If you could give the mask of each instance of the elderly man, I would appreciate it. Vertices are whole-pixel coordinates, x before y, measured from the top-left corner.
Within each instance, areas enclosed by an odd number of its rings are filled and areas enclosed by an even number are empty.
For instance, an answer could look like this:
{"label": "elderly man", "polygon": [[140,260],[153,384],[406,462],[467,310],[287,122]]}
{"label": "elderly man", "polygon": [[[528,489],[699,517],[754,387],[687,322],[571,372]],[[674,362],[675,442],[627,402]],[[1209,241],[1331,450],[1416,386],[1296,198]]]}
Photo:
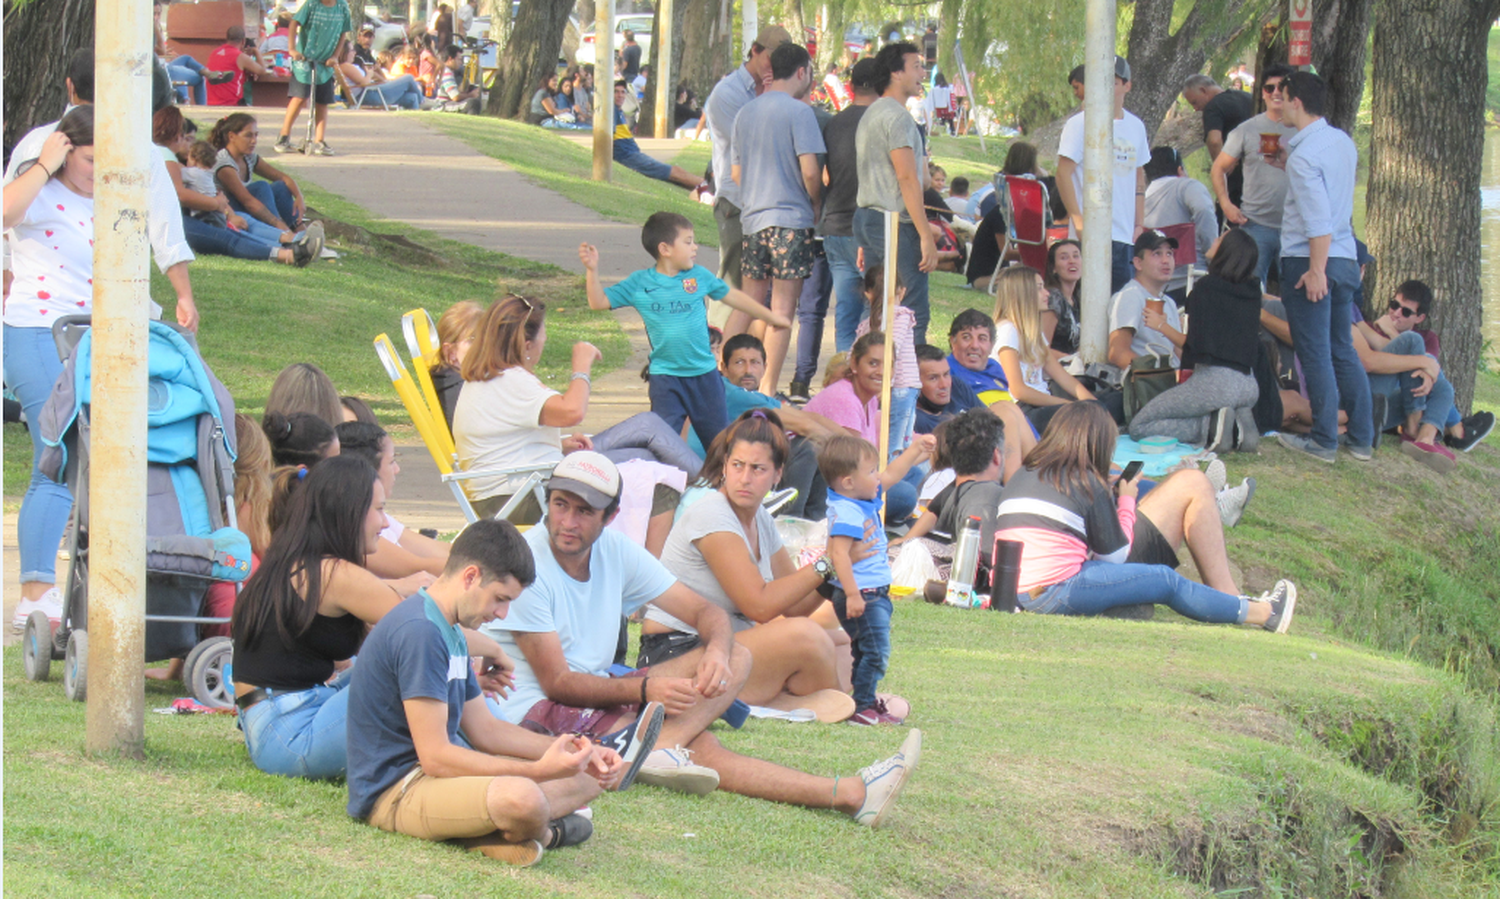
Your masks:
{"label": "elderly man", "polygon": [[[493,708],[500,718],[545,733],[601,734],[622,728],[648,702],[664,703],[668,715],[655,749],[639,771],[639,781],[703,795],[719,788],[743,795],[814,808],[834,808],[873,828],[883,822],[920,755],[921,733],[913,728],[897,753],[849,777],[818,777],[727,751],[706,728],[726,710],[749,675],[750,651],[735,644],[728,614],[676,580],[658,560],[617,531],[605,529],[619,509],[621,480],[613,462],[592,451],[579,451],[567,456],[547,483],[547,518],[525,536],[538,568],[535,581],[512,605],[507,621],[485,627],[516,660],[515,692]],[[649,603],[693,627],[702,645],[664,663],[616,677],[611,673],[620,617]]]}

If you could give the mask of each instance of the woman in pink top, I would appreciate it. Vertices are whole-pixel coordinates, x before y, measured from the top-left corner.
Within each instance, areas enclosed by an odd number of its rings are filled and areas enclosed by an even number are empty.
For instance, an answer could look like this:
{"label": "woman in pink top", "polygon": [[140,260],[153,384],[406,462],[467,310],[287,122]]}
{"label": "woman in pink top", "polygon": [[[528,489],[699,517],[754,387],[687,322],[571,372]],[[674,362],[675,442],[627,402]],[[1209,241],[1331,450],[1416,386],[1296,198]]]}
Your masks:
{"label": "woman in pink top", "polygon": [[1128,562],[1137,514],[1138,476],[1110,485],[1110,462],[1119,431],[1108,412],[1098,403],[1073,403],[1057,413],[1035,449],[1025,458],[1025,467],[1006,483],[996,518],[996,538],[1024,543],[1016,594],[1023,609],[1052,614],[1095,615],[1119,606],[1152,603],[1164,604],[1185,617],[1204,622],[1250,624],[1283,634],[1289,626],[1296,600],[1296,586],[1284,579],[1257,599],[1225,593],[1187,579],[1168,566]]}
{"label": "woman in pink top", "polygon": [[[879,401],[883,378],[884,354],[884,333],[874,330],[858,338],[850,351],[846,376],[824,388],[805,405],[806,411],[817,413],[842,426],[855,436],[861,437],[878,447],[880,418]],[[915,508],[918,488],[926,471],[914,466],[906,478],[886,491],[886,520],[890,525],[904,521]]]}

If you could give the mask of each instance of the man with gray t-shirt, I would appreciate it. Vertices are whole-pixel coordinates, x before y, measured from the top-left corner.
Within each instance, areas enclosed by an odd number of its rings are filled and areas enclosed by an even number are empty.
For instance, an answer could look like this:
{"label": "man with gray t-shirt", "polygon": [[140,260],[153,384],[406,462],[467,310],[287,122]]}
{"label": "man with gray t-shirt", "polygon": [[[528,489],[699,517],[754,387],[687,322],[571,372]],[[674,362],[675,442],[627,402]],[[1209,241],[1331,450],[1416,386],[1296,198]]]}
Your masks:
{"label": "man with gray t-shirt", "polygon": [[853,219],[854,235],[864,255],[864,270],[881,265],[885,254],[884,212],[899,213],[897,257],[898,274],[905,291],[902,304],[912,309],[916,317],[915,344],[924,344],[929,318],[928,275],[937,265],[936,239],[927,224],[922,197],[926,184],[926,144],[905,105],[908,100],[921,94],[924,75],[921,51],[911,42],[894,42],[883,47],[876,56],[876,70],[872,86],[881,94],[860,120],[856,134],[856,164],[858,175],[858,206]]}
{"label": "man with gray t-shirt", "polygon": [[[764,94],[746,104],[736,118],[731,141],[732,178],[741,186],[741,272],[744,292],[790,319],[795,312],[803,281],[812,273],[814,232],[822,190],[819,155],[826,150],[815,113],[805,100],[812,84],[810,56],[804,47],[788,41],[771,52],[773,82]],[[776,327],[766,333],[767,368],[759,389],[768,395],[776,394],[789,343],[790,329]],[[729,336],[746,331],[750,316],[737,311],[730,316],[725,332]]]}
{"label": "man with gray t-shirt", "polygon": [[[1260,252],[1257,273],[1264,287],[1269,272],[1278,259],[1280,250],[1280,234],[1288,180],[1283,168],[1269,162],[1262,148],[1262,135],[1277,135],[1279,145],[1296,133],[1296,129],[1285,123],[1282,116],[1284,97],[1281,84],[1292,70],[1280,64],[1268,67],[1263,74],[1261,89],[1266,103],[1266,111],[1249,119],[1231,131],[1212,166],[1211,179],[1226,221],[1245,230],[1255,241]],[[1240,203],[1236,205],[1229,200],[1227,176],[1238,164],[1244,171],[1244,184]]]}

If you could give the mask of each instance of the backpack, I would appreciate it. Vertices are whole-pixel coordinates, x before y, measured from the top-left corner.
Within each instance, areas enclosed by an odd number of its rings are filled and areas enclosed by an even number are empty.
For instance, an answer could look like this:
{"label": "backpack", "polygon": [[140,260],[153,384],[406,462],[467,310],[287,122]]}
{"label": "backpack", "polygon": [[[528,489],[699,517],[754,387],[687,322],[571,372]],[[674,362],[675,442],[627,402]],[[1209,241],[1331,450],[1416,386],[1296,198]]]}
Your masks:
{"label": "backpack", "polygon": [[1139,410],[1157,396],[1178,385],[1178,370],[1172,366],[1170,355],[1137,356],[1122,376],[1121,388],[1123,393],[1125,418],[1127,426]]}

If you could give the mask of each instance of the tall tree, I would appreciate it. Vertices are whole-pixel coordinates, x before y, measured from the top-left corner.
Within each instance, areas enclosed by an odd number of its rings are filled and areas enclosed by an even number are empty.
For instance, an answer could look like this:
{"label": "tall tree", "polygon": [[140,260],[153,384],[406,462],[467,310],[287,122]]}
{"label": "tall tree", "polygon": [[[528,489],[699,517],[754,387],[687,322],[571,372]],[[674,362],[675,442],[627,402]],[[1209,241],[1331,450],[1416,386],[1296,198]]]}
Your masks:
{"label": "tall tree", "polygon": [[[543,75],[556,70],[563,34],[576,0],[521,0],[520,7],[500,58],[495,84],[489,95],[487,114],[505,118],[520,118],[528,111],[530,99]],[[600,78],[601,85],[609,80]]]}
{"label": "tall tree", "polygon": [[1334,125],[1352,135],[1364,91],[1369,41],[1372,0],[1323,0],[1314,6],[1312,57],[1316,69],[1328,84],[1327,120]]}
{"label": "tall tree", "polygon": [[7,155],[17,141],[34,126],[59,119],[66,105],[67,97],[64,81],[70,57],[78,49],[93,44],[95,25],[93,0],[5,0],[3,38],[4,45],[3,84],[4,121],[3,140]]}
{"label": "tall tree", "polygon": [[1261,0],[1219,0],[1215,2],[1195,2],[1176,29],[1172,29],[1176,0],[1137,0],[1129,33],[1127,57],[1132,69],[1132,85],[1124,105],[1142,119],[1148,134],[1154,135],[1168,111],[1177,100],[1183,81],[1190,75],[1200,72],[1214,50],[1239,39],[1258,24],[1265,7]]}
{"label": "tall tree", "polygon": [[[717,81],[731,69],[730,50],[733,35],[730,0],[675,0],[673,9],[674,27],[670,42],[672,50],[672,76],[675,83],[688,85],[696,94],[700,103],[704,102]],[[651,67],[639,118],[643,133],[654,121],[656,73],[660,70],[658,55],[667,41],[661,40],[658,19],[653,17],[652,44],[649,61]]]}
{"label": "tall tree", "polygon": [[1443,367],[1456,390],[1460,408],[1469,408],[1482,344],[1482,295],[1480,283],[1480,194],[1488,33],[1500,10],[1500,0],[1384,0],[1375,11],[1372,72],[1373,122],[1368,192],[1367,239],[1379,262],[1372,296],[1387,298],[1404,279],[1418,278],[1430,284],[1437,298],[1431,320],[1443,335]]}

